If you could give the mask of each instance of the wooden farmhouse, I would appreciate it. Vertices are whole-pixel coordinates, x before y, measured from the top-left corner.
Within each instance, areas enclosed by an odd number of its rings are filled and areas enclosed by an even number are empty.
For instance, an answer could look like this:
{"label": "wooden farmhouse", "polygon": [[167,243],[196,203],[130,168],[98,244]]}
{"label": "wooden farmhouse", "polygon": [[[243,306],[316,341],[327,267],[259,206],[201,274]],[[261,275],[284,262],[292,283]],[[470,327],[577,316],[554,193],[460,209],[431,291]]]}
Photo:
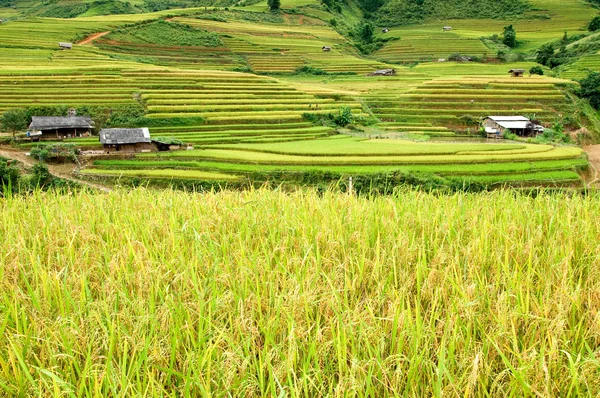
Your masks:
{"label": "wooden farmhouse", "polygon": [[64,42],[60,42],[59,45],[60,48],[64,50],[71,50],[73,46],[73,44],[72,43]]}
{"label": "wooden farmhouse", "polygon": [[519,136],[533,136],[544,131],[543,127],[532,122],[528,118],[521,116],[488,116],[483,123],[488,138],[502,138],[507,130]]}
{"label": "wooden farmhouse", "polygon": [[452,27],[450,26],[444,26],[443,29],[444,32],[452,31]]}
{"label": "wooden farmhouse", "polygon": [[328,46],[323,46],[322,49],[323,52],[330,52],[332,49],[332,47]]}
{"label": "wooden farmhouse", "polygon": [[381,69],[383,70],[377,70],[367,75],[369,76],[396,76],[396,70],[394,69]]}
{"label": "wooden farmhouse", "polygon": [[68,138],[85,137],[91,136],[94,123],[89,116],[75,116],[53,117],[43,117],[33,116],[27,136],[33,141],[46,140],[59,140]]}
{"label": "wooden farmhouse", "polygon": [[525,70],[523,69],[512,69],[507,73],[510,73],[512,77],[523,77],[525,72]]}
{"label": "wooden farmhouse", "polygon": [[107,153],[116,152],[148,152],[157,151],[156,146],[152,142],[148,128],[114,128],[110,129],[104,129],[100,131],[100,141],[104,149]]}

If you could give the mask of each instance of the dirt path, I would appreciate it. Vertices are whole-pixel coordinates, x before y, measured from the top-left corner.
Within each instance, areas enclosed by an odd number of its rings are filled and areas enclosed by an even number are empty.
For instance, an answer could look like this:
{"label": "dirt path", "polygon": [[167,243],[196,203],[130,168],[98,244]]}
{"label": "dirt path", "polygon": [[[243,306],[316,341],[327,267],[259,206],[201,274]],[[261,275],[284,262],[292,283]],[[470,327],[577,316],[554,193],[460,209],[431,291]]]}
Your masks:
{"label": "dirt path", "polygon": [[[103,192],[111,192],[112,189],[103,185],[76,178],[71,175],[73,167],[66,165],[48,165],[48,168],[51,174],[59,178],[75,182]],[[0,150],[0,156],[18,161],[31,168],[37,162],[30,157],[26,156],[24,152],[19,151],[13,148],[2,147]]]}
{"label": "dirt path", "polygon": [[105,31],[107,32],[102,32],[93,34],[89,36],[83,40],[76,44],[81,45],[85,45],[89,44],[98,39],[112,32],[108,31]]}
{"label": "dirt path", "polygon": [[600,145],[591,145],[583,148],[586,153],[587,153],[589,162],[591,167],[593,171],[593,179],[588,183],[588,187],[592,187],[593,185],[597,185],[600,180]]}

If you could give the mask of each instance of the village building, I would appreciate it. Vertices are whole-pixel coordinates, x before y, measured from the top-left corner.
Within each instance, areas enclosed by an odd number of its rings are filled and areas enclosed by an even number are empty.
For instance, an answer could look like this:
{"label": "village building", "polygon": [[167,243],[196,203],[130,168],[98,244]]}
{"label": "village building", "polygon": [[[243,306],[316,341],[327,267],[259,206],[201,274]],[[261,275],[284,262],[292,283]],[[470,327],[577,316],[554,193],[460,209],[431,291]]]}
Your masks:
{"label": "village building", "polygon": [[519,136],[533,136],[544,131],[543,127],[534,123],[527,118],[522,116],[489,116],[484,120],[483,125],[488,138],[503,138],[504,134],[508,131]]}
{"label": "village building", "polygon": [[452,29],[452,27],[450,26],[444,26],[443,29],[444,32],[451,31]]}
{"label": "village building", "polygon": [[323,46],[322,49],[323,52],[330,52],[332,49],[332,47],[328,46]]}
{"label": "village building", "polygon": [[71,50],[73,46],[73,44],[72,43],[64,42],[60,42],[59,45],[60,48],[64,50]]}
{"label": "village building", "polygon": [[396,76],[396,70],[394,69],[384,69],[380,70],[377,70],[367,75],[370,76]]}
{"label": "village building", "polygon": [[389,31],[389,29],[387,28],[383,28],[382,31],[382,33],[388,33]]}
{"label": "village building", "polygon": [[111,128],[111,129],[102,129],[99,134],[101,143],[106,153],[115,152],[146,152],[157,151],[156,147],[152,142],[148,128]]}
{"label": "village building", "polygon": [[92,131],[94,124],[89,116],[74,116],[52,117],[45,117],[33,116],[27,135],[32,141],[47,140],[59,140],[68,138],[85,137],[91,136]]}
{"label": "village building", "polygon": [[513,76],[511,77],[523,77],[525,72],[525,70],[523,69],[512,69],[507,73],[509,73]]}

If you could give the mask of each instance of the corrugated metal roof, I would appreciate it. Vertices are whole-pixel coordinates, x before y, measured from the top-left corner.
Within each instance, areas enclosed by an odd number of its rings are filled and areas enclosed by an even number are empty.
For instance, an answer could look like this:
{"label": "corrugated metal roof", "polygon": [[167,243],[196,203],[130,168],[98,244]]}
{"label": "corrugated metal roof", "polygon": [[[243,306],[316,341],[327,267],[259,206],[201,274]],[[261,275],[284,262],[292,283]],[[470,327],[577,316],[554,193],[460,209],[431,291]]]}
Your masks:
{"label": "corrugated metal roof", "polygon": [[529,124],[529,122],[523,121],[503,121],[497,122],[499,121],[495,122],[502,127],[508,129],[527,129]]}
{"label": "corrugated metal roof", "polygon": [[501,121],[529,121],[529,119],[525,117],[521,116],[488,116],[488,118],[496,122]]}
{"label": "corrugated metal roof", "polygon": [[151,142],[150,134],[148,128],[115,128],[111,129],[104,129],[100,131],[100,142],[103,144],[126,144],[147,143]]}

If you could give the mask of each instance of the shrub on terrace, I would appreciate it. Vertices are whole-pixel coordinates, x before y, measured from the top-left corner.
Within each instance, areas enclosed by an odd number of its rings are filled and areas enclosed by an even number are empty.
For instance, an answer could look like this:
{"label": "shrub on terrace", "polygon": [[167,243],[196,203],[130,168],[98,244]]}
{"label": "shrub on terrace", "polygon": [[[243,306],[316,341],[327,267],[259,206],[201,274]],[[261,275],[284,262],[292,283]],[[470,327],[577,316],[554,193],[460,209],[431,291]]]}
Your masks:
{"label": "shrub on terrace", "polygon": [[533,66],[529,71],[530,75],[544,75],[544,69],[539,66]]}

